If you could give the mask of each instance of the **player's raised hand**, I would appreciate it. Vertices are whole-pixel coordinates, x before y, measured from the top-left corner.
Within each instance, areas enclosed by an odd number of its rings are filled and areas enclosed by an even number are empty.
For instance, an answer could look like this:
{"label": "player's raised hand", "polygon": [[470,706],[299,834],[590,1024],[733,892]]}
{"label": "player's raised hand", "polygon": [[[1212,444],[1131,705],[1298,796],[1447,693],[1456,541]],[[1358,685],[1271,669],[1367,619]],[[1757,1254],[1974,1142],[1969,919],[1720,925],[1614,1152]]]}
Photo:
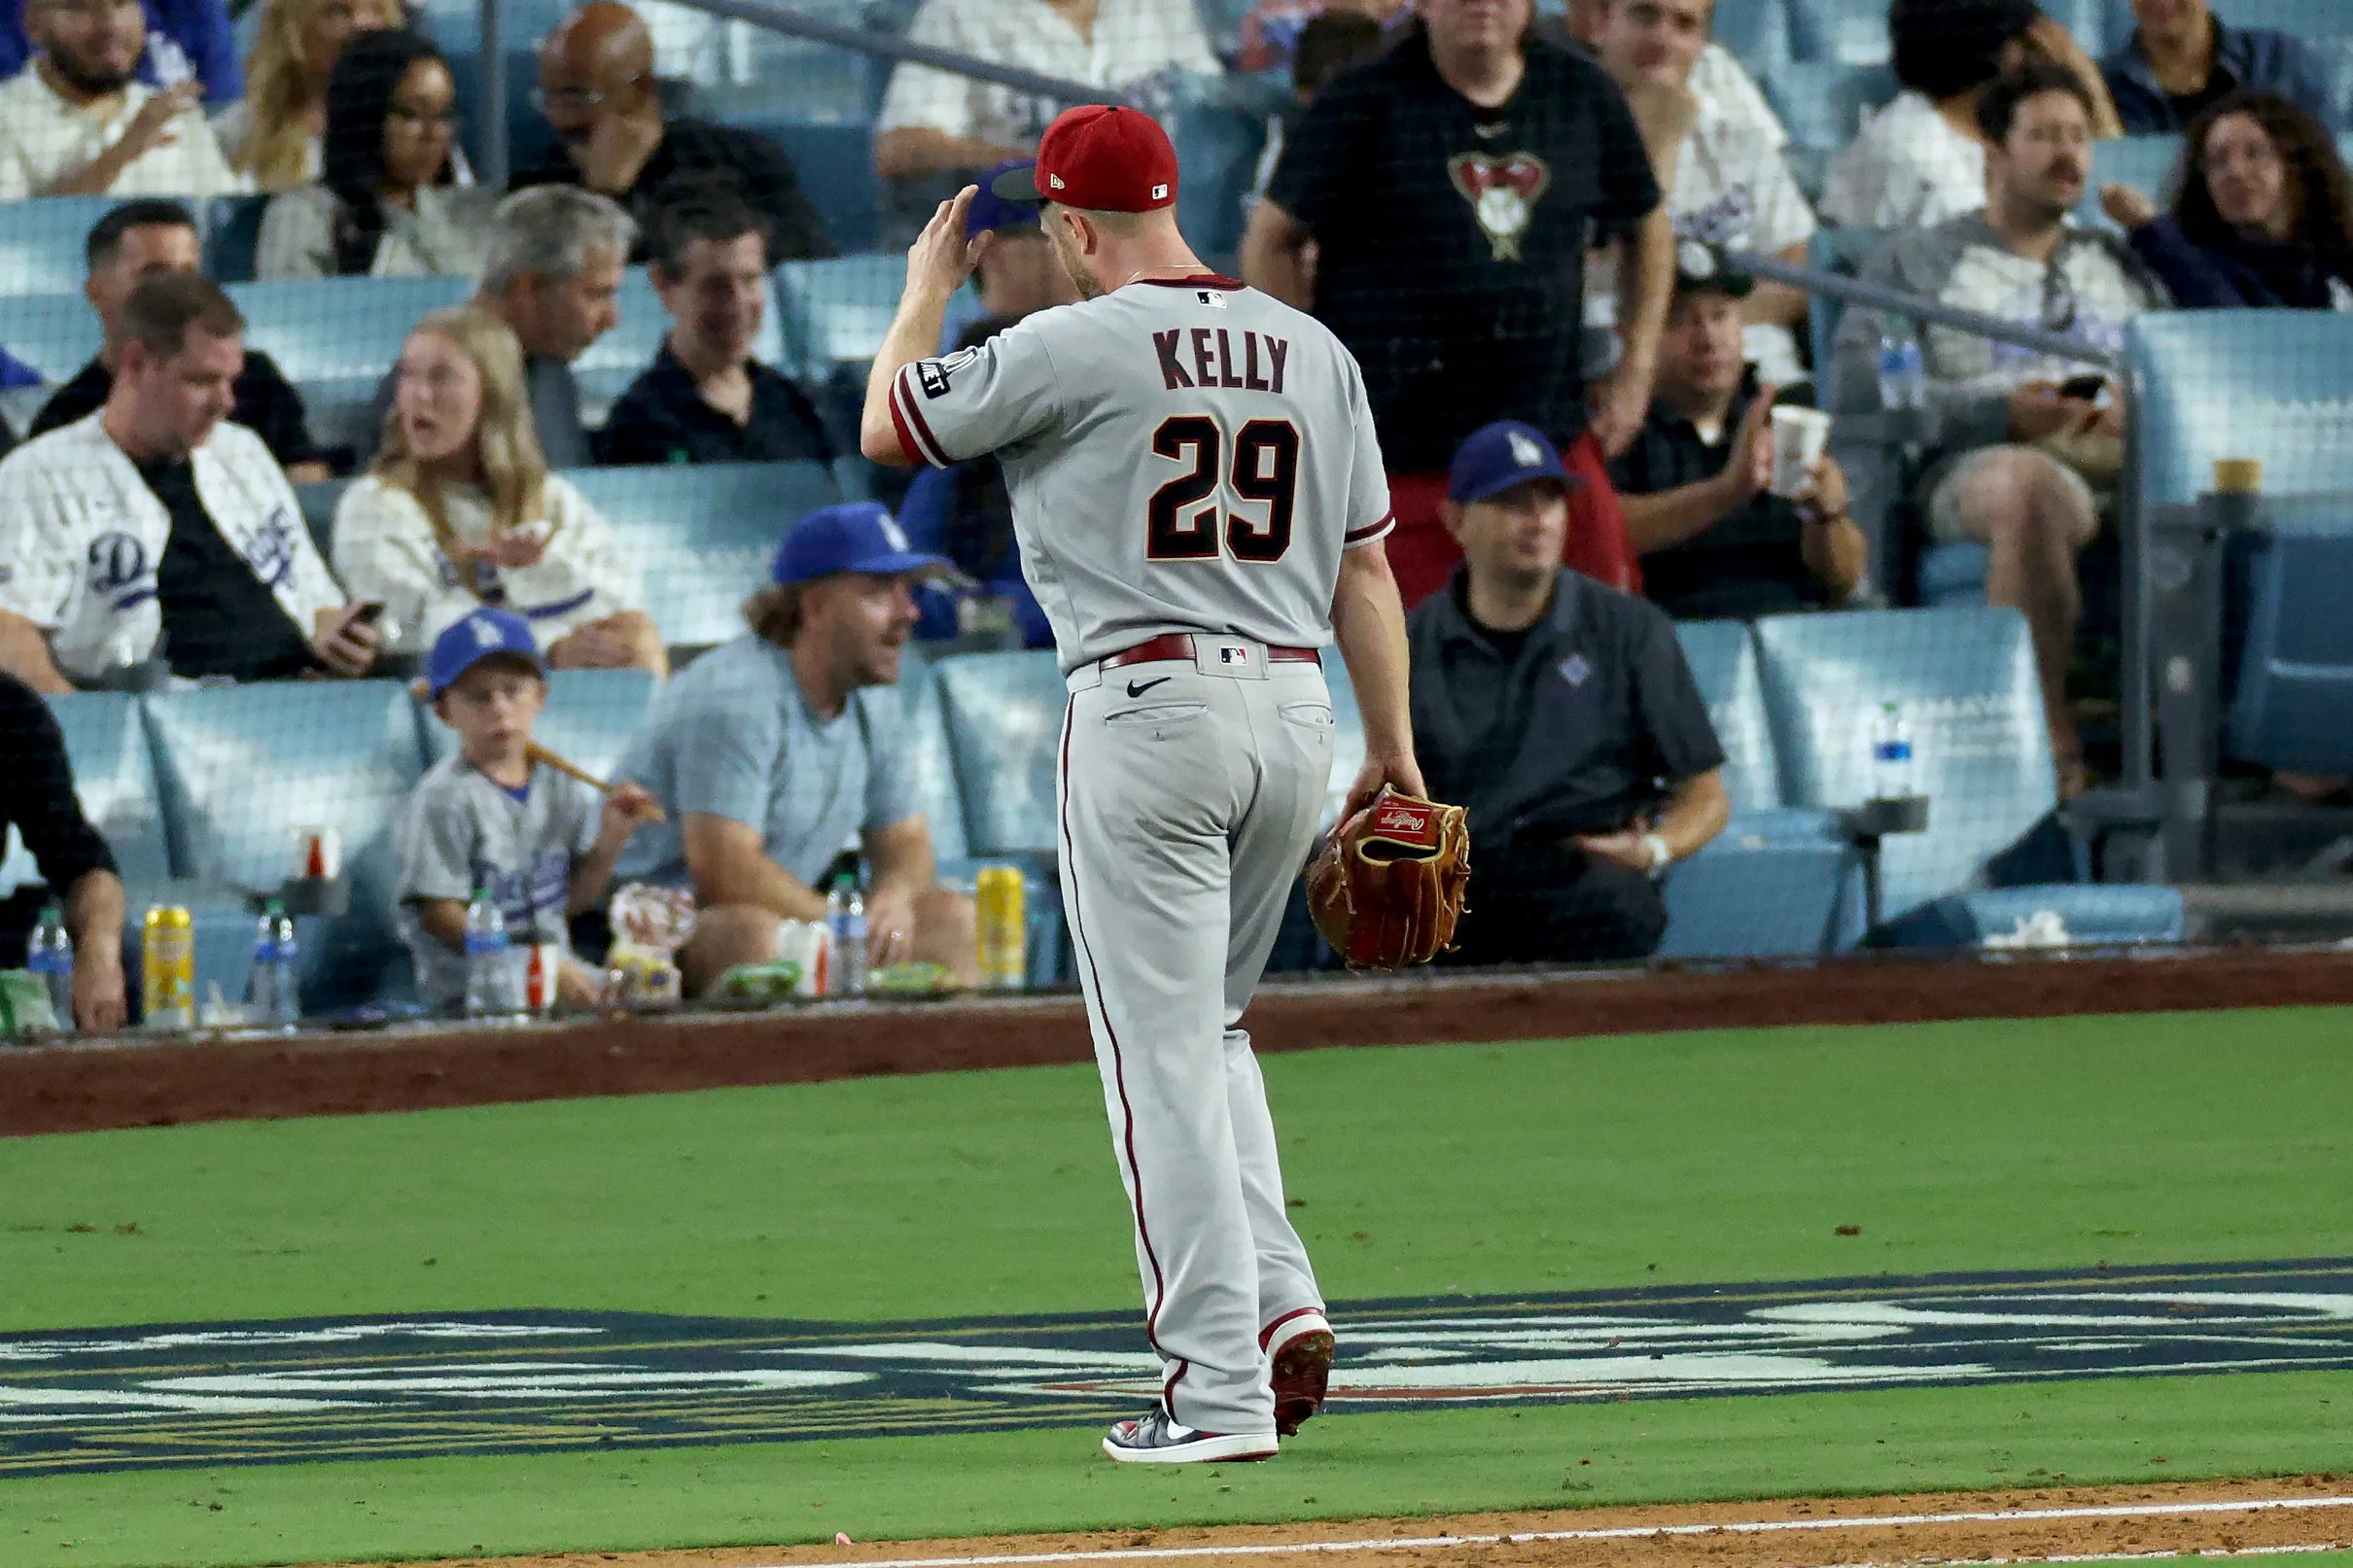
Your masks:
{"label": "player's raised hand", "polygon": [[966,186],[950,200],[942,202],[909,250],[906,289],[910,295],[924,294],[942,298],[954,293],[969,277],[986,247],[988,234],[967,238],[967,215],[978,186]]}

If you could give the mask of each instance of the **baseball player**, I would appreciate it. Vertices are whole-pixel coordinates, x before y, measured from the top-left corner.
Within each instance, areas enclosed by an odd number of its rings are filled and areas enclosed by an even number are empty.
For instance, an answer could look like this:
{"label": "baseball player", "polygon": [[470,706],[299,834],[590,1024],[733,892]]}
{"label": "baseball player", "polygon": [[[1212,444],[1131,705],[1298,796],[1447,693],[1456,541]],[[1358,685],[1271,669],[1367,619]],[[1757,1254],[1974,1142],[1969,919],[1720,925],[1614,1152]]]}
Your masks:
{"label": "baseball player", "polygon": [[1081,300],[1030,316],[982,346],[934,359],[943,308],[989,241],[965,239],[971,187],[937,211],[911,250],[905,292],[870,374],[861,448],[878,463],[947,465],[996,452],[1006,479],[1024,572],[1050,622],[1071,696],[1059,754],[1061,880],[1142,1276],[1147,1338],[1164,1365],[1160,1406],[1109,1429],[1104,1449],[1118,1461],[1176,1463],[1264,1458],[1321,1403],[1334,1342],[1307,1255],[1286,1216],[1273,1125],[1242,1015],[1265,965],[1291,886],[1311,848],[1332,763],[1334,719],[1317,650],[1336,637],[1362,708],[1368,757],[1352,792],[1352,811],[1387,784],[1417,794],[1400,601],[1379,542],[1390,528],[1387,486],[1357,364],[1317,321],[1203,265],[1173,220],[1178,173],[1172,143],[1152,118],[1129,108],[1086,106],[1064,113],[1044,134],[1035,166],[1000,177],[996,193],[1044,200],[1043,226]]}

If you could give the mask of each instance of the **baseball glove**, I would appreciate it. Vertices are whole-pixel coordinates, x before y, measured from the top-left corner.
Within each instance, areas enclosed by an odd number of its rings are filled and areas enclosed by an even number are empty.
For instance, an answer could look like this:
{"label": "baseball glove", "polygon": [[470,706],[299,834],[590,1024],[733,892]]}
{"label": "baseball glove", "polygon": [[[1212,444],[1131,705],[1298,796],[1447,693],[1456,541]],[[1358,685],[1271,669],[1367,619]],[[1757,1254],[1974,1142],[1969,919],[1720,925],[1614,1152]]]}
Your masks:
{"label": "baseball glove", "polygon": [[1307,870],[1308,901],[1317,929],[1352,967],[1394,968],[1426,962],[1448,946],[1463,910],[1469,871],[1465,809],[1401,794],[1385,787],[1373,802],[1335,828]]}

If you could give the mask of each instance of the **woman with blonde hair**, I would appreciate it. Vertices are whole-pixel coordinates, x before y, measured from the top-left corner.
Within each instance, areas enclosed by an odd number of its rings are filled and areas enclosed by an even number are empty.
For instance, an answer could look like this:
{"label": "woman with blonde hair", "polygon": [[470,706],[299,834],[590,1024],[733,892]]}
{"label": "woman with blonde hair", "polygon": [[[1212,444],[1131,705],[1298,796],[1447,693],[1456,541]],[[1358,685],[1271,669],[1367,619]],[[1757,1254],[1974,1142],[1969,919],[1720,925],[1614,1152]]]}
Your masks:
{"label": "woman with blonde hair", "polygon": [[346,491],[335,512],[332,558],[352,596],[378,602],[413,645],[426,646],[447,626],[480,605],[507,609],[529,621],[549,663],[558,668],[640,667],[664,675],[668,665],[659,632],[641,607],[639,572],[623,555],[609,526],[569,482],[547,470],[534,429],[519,343],[506,323],[476,305],[435,311],[412,330],[398,363],[394,402],[372,469]]}
{"label": "woman with blonde hair", "polygon": [[252,177],[258,190],[289,191],[320,179],[329,77],[348,38],[357,31],[405,26],[406,17],[399,0],[263,0],[257,39],[247,61],[247,93],[215,121],[215,131],[232,167]]}

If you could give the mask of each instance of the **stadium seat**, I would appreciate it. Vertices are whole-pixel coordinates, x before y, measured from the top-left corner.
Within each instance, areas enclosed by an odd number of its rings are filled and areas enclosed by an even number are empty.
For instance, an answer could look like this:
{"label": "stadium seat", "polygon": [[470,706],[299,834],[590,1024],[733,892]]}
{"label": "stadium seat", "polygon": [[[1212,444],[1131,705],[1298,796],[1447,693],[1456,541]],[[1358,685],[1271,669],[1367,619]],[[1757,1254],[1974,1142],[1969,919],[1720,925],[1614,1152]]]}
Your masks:
{"label": "stadium seat", "polygon": [[394,366],[408,332],[420,318],[436,309],[464,302],[474,292],[471,278],[433,276],[412,278],[341,277],[230,285],[228,290],[248,321],[247,345],[267,351],[290,381],[301,383],[365,380],[370,387]]}
{"label": "stadium seat", "polygon": [[255,281],[261,225],[272,196],[265,193],[216,197],[208,202],[203,239],[206,274],[224,285]]}
{"label": "stadium seat", "polygon": [[[648,269],[638,265],[625,270],[618,298],[618,324],[585,350],[573,366],[580,397],[583,420],[592,427],[601,425],[613,402],[654,360],[670,328],[670,320],[651,283]],[[752,345],[754,357],[773,365],[784,358],[784,337],[772,288],[761,330]]]}
{"label": "stadium seat", "polygon": [[731,639],[744,631],[741,603],[767,578],[777,545],[790,524],[807,511],[841,499],[833,474],[821,464],[745,465],[661,466],[573,470],[564,474],[612,525],[623,548],[644,567],[645,607],[673,647],[700,646]]}
{"label": "stadium seat", "polygon": [[1785,808],[1755,645],[1747,625],[1731,621],[1678,623],[1676,634],[1725,754],[1724,778],[1734,817],[1713,842],[1670,870],[1664,887],[1669,918],[1660,956],[1673,958],[1791,956],[1831,951],[1860,935],[1861,896],[1856,854],[1835,812]]}
{"label": "stadium seat", "polygon": [[294,868],[298,827],[334,828],[340,835],[349,906],[342,916],[302,922],[304,998],[311,1011],[336,1009],[404,993],[410,968],[392,928],[391,823],[423,768],[416,716],[406,686],[394,680],[272,682],[179,691],[141,698],[155,751],[162,813],[176,875],[204,890],[187,899],[195,915],[199,988],[216,979],[228,1000],[241,996],[253,927],[252,900],[272,893]]}
{"label": "stadium seat", "polygon": [[760,115],[729,117],[729,122],[768,135],[781,145],[792,161],[803,189],[820,216],[836,250],[846,254],[873,249],[884,193],[873,162],[873,125],[862,121],[830,122]]}
{"label": "stadium seat", "polygon": [[[99,353],[103,337],[98,321],[79,290],[79,278],[70,293],[17,293],[0,296],[0,346],[39,372],[52,387],[67,381]],[[32,407],[47,400],[47,392],[42,390]]]}
{"label": "stadium seat", "polygon": [[908,714],[910,750],[917,777],[917,799],[928,822],[935,855],[944,864],[969,860],[969,841],[965,827],[963,804],[936,667],[911,645],[902,654],[899,687]]}
{"label": "stadium seat", "polygon": [[786,349],[778,367],[809,385],[824,385],[840,366],[861,366],[870,363],[894,315],[904,284],[905,257],[899,253],[876,253],[781,263],[774,271]]}
{"label": "stadium seat", "polygon": [[2183,145],[2179,135],[2143,135],[2094,143],[2092,172],[2075,214],[2077,222],[2113,230],[2117,227],[2101,208],[2099,192],[2104,185],[2121,184],[2141,192],[2162,207],[2170,205],[2177,179]]}
{"label": "stadium seat", "polygon": [[2140,423],[2133,444],[2138,494],[2144,505],[2187,505],[2211,486],[2215,459],[2252,457],[2263,464],[2266,534],[2250,542],[2244,637],[2226,732],[2231,755],[2265,765],[2329,773],[2353,771],[2353,731],[2344,722],[2346,697],[2353,692],[2353,642],[2341,607],[2342,574],[2353,555],[2353,319],[2334,313],[2224,311],[2173,313],[2143,318],[2127,331],[2126,348]]}
{"label": "stadium seat", "polygon": [[294,486],[306,529],[323,555],[332,559],[332,540],[334,516],[343,495],[353,481],[349,478],[332,478]]}
{"label": "stadium seat", "polygon": [[[643,725],[660,686],[652,675],[645,670],[557,670],[549,673],[547,702],[534,729],[534,738],[552,751],[599,778],[610,780],[630,741]],[[419,702],[417,715],[428,764],[439,763],[457,750],[457,733],[437,717],[429,702]]]}
{"label": "stadium seat", "polygon": [[1852,141],[1858,133],[1865,112],[1882,107],[1901,89],[1891,71],[1881,65],[1800,58],[1774,65],[1759,83],[1796,148],[1833,152]]}
{"label": "stadium seat", "polygon": [[78,298],[86,276],[86,243],[88,230],[119,199],[105,196],[50,196],[0,202],[0,279],[5,279],[9,293],[20,295],[72,295]]}
{"label": "stadium seat", "polygon": [[1939,898],[1890,927],[1891,945],[1914,948],[1999,947],[2055,917],[2059,928],[2047,933],[2072,947],[2117,947],[2156,942],[2176,943],[2184,938],[2185,903],[2178,888],[2151,885],[2116,885],[2090,887],[2033,887],[1979,889]]}
{"label": "stadium seat", "polygon": [[[1808,263],[1816,269],[1849,277],[1856,276],[1893,231],[1881,228],[1825,228],[1818,229],[1809,245]],[[1809,300],[1809,349],[1813,359],[1818,401],[1824,407],[1842,406],[1832,378],[1835,370],[1834,342],[1845,307],[1843,301],[1818,294]]]}
{"label": "stadium seat", "polygon": [[[172,875],[149,739],[134,697],[123,693],[83,692],[50,697],[48,702],[61,731],[82,811],[107,841],[121,877],[136,902],[139,891],[164,885]],[[40,881],[38,867],[12,823],[7,834],[4,858],[0,858],[0,892]]]}
{"label": "stadium seat", "polygon": [[1058,748],[1068,693],[1051,652],[1023,650],[956,656],[938,662],[936,673],[971,854],[984,856],[1022,854],[1055,855],[1058,846],[1055,792]]}

